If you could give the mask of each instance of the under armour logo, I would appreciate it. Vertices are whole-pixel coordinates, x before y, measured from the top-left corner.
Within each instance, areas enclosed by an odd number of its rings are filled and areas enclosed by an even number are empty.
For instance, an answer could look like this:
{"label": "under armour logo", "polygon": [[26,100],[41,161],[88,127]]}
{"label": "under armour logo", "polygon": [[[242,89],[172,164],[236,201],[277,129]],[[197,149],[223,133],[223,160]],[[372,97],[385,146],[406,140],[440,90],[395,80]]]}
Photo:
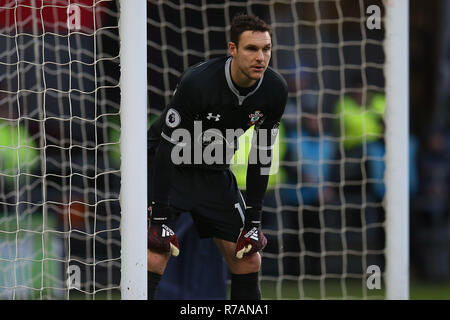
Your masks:
{"label": "under armour logo", "polygon": [[206,118],[209,120],[214,119],[216,122],[220,120],[220,116],[222,115],[218,114],[215,116],[214,117],[212,113],[208,113],[208,116]]}

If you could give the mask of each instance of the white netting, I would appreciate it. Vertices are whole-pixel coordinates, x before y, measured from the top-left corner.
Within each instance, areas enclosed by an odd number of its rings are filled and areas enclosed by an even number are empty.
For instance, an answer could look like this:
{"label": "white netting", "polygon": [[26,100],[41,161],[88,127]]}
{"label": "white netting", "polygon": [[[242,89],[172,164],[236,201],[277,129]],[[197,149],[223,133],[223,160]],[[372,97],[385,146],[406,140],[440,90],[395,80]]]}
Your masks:
{"label": "white netting", "polygon": [[[115,292],[119,292],[120,276],[120,236],[119,232],[120,214],[119,198],[120,178],[120,158],[118,154],[119,128],[119,73],[118,18],[115,1],[85,0],[1,0],[0,5],[0,299],[42,299],[83,297],[114,297]],[[67,274],[69,270],[73,290],[68,290]]]}
{"label": "white netting", "polygon": [[254,13],[270,23],[273,29],[272,66],[284,76],[289,86],[289,100],[282,124],[284,128],[280,147],[281,171],[265,199],[263,227],[269,243],[263,254],[262,277],[262,297],[277,298],[368,298],[384,296],[383,288],[371,290],[366,285],[368,267],[375,264],[384,272],[384,220],[383,193],[384,152],[382,115],[384,108],[384,78],[383,23],[380,29],[366,24],[374,11],[366,12],[369,5],[376,5],[382,17],[384,10],[381,1],[346,0],[238,1],[148,1],[148,39],[149,105],[151,114],[158,114],[168,102],[180,75],[188,66],[226,53],[229,26],[234,15],[239,12]]}

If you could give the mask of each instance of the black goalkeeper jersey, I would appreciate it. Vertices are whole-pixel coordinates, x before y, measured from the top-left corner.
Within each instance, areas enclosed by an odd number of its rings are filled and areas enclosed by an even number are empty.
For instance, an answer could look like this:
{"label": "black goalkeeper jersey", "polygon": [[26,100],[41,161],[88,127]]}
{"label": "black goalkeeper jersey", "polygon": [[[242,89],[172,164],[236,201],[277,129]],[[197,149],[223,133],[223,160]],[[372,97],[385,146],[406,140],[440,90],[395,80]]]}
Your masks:
{"label": "black goalkeeper jersey", "polygon": [[250,126],[255,126],[257,138],[250,153],[254,158],[249,162],[247,172],[247,204],[260,208],[267,187],[268,175],[262,173],[262,167],[270,168],[270,163],[260,157],[257,149],[265,150],[266,156],[270,156],[270,148],[275,140],[280,120],[284,111],[287,99],[287,84],[280,74],[268,66],[262,77],[250,88],[238,88],[231,78],[231,57],[215,58],[191,67],[183,74],[170,102],[160,117],[150,128],[148,139],[149,150],[153,150],[158,144],[154,162],[153,201],[167,202],[168,191],[170,187],[170,167],[176,165],[216,170],[227,170],[231,159],[238,146],[238,139]]}

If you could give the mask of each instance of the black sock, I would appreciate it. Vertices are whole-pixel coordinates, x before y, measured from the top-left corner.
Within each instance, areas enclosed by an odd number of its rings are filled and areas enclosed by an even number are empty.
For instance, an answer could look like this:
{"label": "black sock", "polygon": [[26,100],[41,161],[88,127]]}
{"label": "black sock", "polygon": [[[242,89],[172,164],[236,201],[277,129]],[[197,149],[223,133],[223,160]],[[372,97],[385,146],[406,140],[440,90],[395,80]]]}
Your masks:
{"label": "black sock", "polygon": [[147,287],[148,293],[148,300],[154,300],[156,295],[157,287],[161,279],[162,275],[148,271],[148,289]]}
{"label": "black sock", "polygon": [[242,274],[231,274],[231,289],[230,300],[261,300],[261,294],[259,286],[259,275],[257,271],[256,273]]}

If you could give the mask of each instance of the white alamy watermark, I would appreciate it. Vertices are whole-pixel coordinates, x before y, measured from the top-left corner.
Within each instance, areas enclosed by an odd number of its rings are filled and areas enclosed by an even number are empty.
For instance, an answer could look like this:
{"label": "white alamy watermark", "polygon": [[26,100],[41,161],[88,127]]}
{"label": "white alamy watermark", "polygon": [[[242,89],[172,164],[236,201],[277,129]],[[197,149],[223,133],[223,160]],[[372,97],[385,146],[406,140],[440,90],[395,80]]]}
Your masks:
{"label": "white alamy watermark", "polygon": [[81,271],[79,266],[75,265],[69,265],[69,266],[66,271],[67,275],[66,285],[68,289],[76,289],[80,290],[81,288]]}
{"label": "white alamy watermark", "polygon": [[381,289],[381,270],[379,266],[377,265],[371,265],[367,267],[366,273],[370,275],[368,276],[366,281],[366,285],[369,290],[377,289]]}
{"label": "white alamy watermark", "polygon": [[194,121],[194,126],[193,133],[189,130],[182,128],[174,129],[170,137],[163,133],[162,136],[169,142],[174,144],[171,154],[172,163],[176,165],[185,164],[202,164],[211,165],[215,164],[219,165],[226,164],[230,165],[254,164],[261,164],[261,174],[266,175],[277,174],[279,166],[279,150],[278,127],[271,129],[262,129],[254,130],[252,135],[245,135],[244,129],[226,129],[224,134],[219,129],[211,128],[203,131],[202,121]]}
{"label": "white alamy watermark", "polygon": [[68,6],[67,11],[67,26],[68,30],[80,30],[81,28],[81,10],[79,6],[74,4],[72,4]]}
{"label": "white alamy watermark", "polygon": [[381,8],[377,5],[371,5],[367,7],[366,12],[369,16],[367,18],[366,23],[366,27],[370,30],[372,30],[377,29],[377,30],[381,29]]}

